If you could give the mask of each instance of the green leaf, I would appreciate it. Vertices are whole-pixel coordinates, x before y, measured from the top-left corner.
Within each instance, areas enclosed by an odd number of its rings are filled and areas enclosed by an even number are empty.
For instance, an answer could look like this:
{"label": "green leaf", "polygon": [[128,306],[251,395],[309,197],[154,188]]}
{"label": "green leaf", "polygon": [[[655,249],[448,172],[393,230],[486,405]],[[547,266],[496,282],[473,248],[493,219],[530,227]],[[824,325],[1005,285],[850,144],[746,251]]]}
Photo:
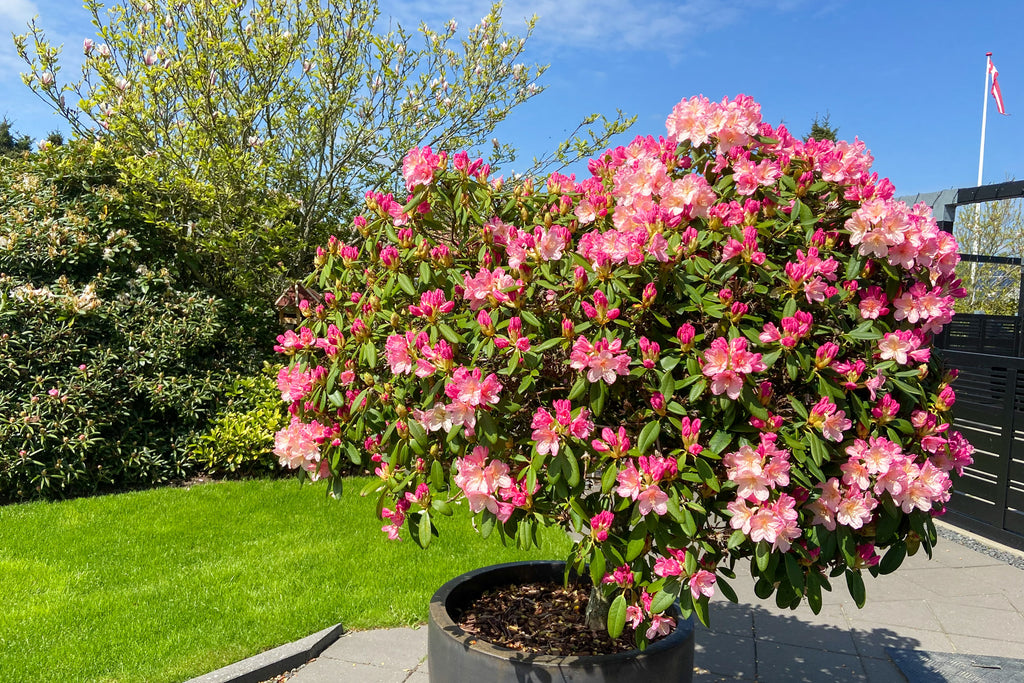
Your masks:
{"label": "green leaf", "polygon": [[405,273],[399,273],[397,276],[397,281],[400,287],[409,295],[415,296],[417,292],[411,280]]}
{"label": "green leaf", "polygon": [[626,562],[630,562],[642,554],[646,546],[647,540],[647,535],[646,526],[641,524],[633,528],[630,533],[626,549],[626,554],[625,558]]}
{"label": "green leaf", "polygon": [[602,474],[601,481],[603,494],[608,494],[616,484],[617,479],[617,467],[614,462],[609,462]]}
{"label": "green leaf", "polygon": [[758,569],[762,572],[767,570],[771,555],[771,551],[770,547],[766,541],[762,540],[757,543],[755,547],[755,559]]}
{"label": "green leaf", "polygon": [[645,426],[641,432],[638,441],[638,449],[641,454],[646,454],[651,446],[657,439],[660,433],[661,427],[660,422],[656,421],[652,421]]}
{"label": "green leaf", "polygon": [[725,430],[717,431],[709,442],[709,449],[715,453],[721,454],[730,444],[734,436],[732,432]]}
{"label": "green leaf", "polygon": [[866,591],[862,576],[859,570],[846,569],[845,576],[848,589],[851,596],[860,609],[864,606],[866,599]]}
{"label": "green leaf", "polygon": [[693,603],[693,609],[699,620],[705,627],[709,627],[709,598],[706,596],[700,596],[702,597]]}
{"label": "green leaf", "polygon": [[600,416],[604,406],[605,400],[607,397],[607,387],[603,381],[598,381],[590,385],[590,390],[589,395],[591,408],[594,416]]}
{"label": "green leaf", "polygon": [[[581,477],[578,462],[572,451],[567,447],[562,447],[560,454],[561,456],[564,452],[566,468],[563,471],[566,481],[571,487],[575,487],[580,483]],[[573,501],[577,500],[574,497]]]}
{"label": "green leaf", "polygon": [[489,514],[485,512],[482,516],[481,522],[478,526],[482,538],[487,539],[493,531],[496,523],[496,518],[493,514]]}
{"label": "green leaf", "polygon": [[428,284],[431,279],[431,273],[430,268],[426,261],[421,261],[419,267],[419,275],[420,283],[424,285]]}
{"label": "green leaf", "polygon": [[659,391],[664,397],[667,402],[673,395],[675,388],[675,382],[670,372],[665,372],[662,376],[659,387]]}
{"label": "green leaf", "polygon": [[376,368],[378,358],[376,348],[372,342],[366,342],[363,347],[363,357],[367,366],[371,368]]}
{"label": "green leaf", "polygon": [[585,376],[581,375],[574,384],[570,391],[568,398],[570,400],[575,400],[583,395],[587,388],[587,382]]}
{"label": "green leaf", "polygon": [[676,594],[665,590],[661,590],[653,598],[650,610],[653,614],[659,614],[670,607],[675,602],[677,598]]}
{"label": "green leaf", "polygon": [[380,478],[375,477],[369,481],[361,490],[359,496],[364,497],[380,490],[386,485]]}
{"label": "green leaf", "polygon": [[609,608],[607,625],[609,636],[614,639],[619,637],[622,633],[625,626],[627,605],[625,596],[620,593],[612,602]]}
{"label": "green leaf", "polygon": [[728,549],[734,549],[738,547],[746,540],[746,536],[741,529],[736,529],[730,536],[727,545]]}
{"label": "green leaf", "polygon": [[797,309],[797,303],[795,298],[790,298],[784,306],[783,313],[783,318],[792,317],[795,313]]}
{"label": "green leaf", "polygon": [[738,603],[738,597],[733,588],[723,578],[719,577],[716,582],[716,586],[721,592],[726,599],[733,603]]}
{"label": "green leaf", "polygon": [[464,342],[463,338],[448,325],[444,323],[439,323],[438,328],[447,341],[453,344],[456,344]]}
{"label": "green leaf", "polygon": [[708,463],[704,459],[697,456],[694,461],[698,473],[703,481],[710,484],[713,480],[716,484],[718,483],[713,471]]}
{"label": "green leaf", "polygon": [[905,542],[900,541],[889,548],[883,557],[879,564],[879,574],[889,574],[898,569],[907,555],[907,547]]}
{"label": "green leaf", "polygon": [[820,466],[822,463],[828,460],[828,453],[824,443],[814,432],[808,432],[807,436],[810,447],[810,451],[815,463]]}
{"label": "green leaf", "polygon": [[688,399],[691,403],[696,401],[703,393],[707,387],[707,380],[703,377],[696,381],[691,388]]}
{"label": "green leaf", "polygon": [[796,593],[802,594],[804,590],[804,574],[797,561],[796,557],[791,553],[787,552],[784,555],[787,576]]}
{"label": "green leaf", "polygon": [[553,337],[555,338],[548,339],[536,346],[530,349],[535,353],[541,353],[557,345],[563,341],[560,337]]}
{"label": "green leaf", "polygon": [[418,540],[420,547],[424,548],[428,547],[432,538],[432,526],[429,514],[426,510],[423,510],[420,515],[418,534]]}
{"label": "green leaf", "polygon": [[806,595],[809,607],[814,614],[818,614],[822,606],[822,595],[819,575],[815,571],[808,572],[806,583]]}
{"label": "green leaf", "polygon": [[589,570],[592,581],[595,586],[600,586],[606,570],[606,560],[604,554],[596,547],[590,562]]}
{"label": "green leaf", "polygon": [[439,460],[435,460],[431,463],[430,472],[430,478],[432,487],[436,490],[442,490],[445,480],[444,469]]}

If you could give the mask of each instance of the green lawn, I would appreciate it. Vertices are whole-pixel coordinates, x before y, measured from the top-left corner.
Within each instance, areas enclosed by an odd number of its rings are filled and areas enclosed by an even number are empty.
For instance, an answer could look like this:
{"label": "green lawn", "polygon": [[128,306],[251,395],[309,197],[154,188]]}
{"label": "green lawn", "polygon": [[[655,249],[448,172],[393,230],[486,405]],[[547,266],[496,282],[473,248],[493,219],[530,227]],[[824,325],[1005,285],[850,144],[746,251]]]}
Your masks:
{"label": "green lawn", "polygon": [[452,518],[441,518],[441,536],[423,551],[410,540],[388,543],[373,513],[373,500],[357,496],[365,480],[348,480],[342,500],[327,500],[322,487],[302,486],[294,480],[264,480],[207,484],[187,489],[163,489],[51,503],[35,503],[0,507],[0,681],[182,681],[340,622],[350,630],[423,623],[431,594],[445,581],[474,567],[532,557],[564,558],[569,544],[557,531],[544,535],[545,547],[528,555],[501,545],[496,535],[484,541],[471,529],[465,509]]}

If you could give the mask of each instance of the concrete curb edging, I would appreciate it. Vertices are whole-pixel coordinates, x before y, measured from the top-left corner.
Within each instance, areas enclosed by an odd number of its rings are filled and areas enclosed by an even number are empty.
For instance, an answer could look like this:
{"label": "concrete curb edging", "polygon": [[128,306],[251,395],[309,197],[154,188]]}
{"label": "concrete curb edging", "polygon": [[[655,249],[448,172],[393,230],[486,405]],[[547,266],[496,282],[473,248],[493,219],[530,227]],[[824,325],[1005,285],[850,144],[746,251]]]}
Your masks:
{"label": "concrete curb edging", "polygon": [[192,679],[185,683],[259,683],[284,673],[317,657],[343,634],[344,630],[340,623],[297,641],[263,652],[241,661]]}

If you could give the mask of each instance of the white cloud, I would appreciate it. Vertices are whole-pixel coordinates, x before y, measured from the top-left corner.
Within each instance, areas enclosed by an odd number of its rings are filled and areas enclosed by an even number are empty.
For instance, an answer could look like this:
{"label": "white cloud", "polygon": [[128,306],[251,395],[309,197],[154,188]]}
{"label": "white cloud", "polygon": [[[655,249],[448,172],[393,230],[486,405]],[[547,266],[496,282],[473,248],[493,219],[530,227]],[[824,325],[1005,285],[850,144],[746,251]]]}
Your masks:
{"label": "white cloud", "polygon": [[27,22],[39,13],[38,7],[30,0],[0,0],[0,80],[21,79],[18,75],[24,68],[24,64],[17,54],[11,38],[12,33],[23,34],[27,29]]}
{"label": "white cloud", "polygon": [[37,6],[30,0],[4,0],[0,5],[0,25],[5,27],[9,24],[13,26],[22,26],[35,15],[39,13]]}
{"label": "white cloud", "polygon": [[[503,12],[505,28],[514,33],[520,32],[525,19],[536,14],[539,20],[535,35],[548,51],[560,48],[587,48],[618,51],[642,50],[672,55],[687,47],[687,42],[707,33],[722,29],[742,20],[745,13],[761,10],[788,12],[799,8],[806,0],[505,0]],[[381,3],[382,14],[391,15],[411,29],[422,20],[436,26],[454,16],[465,24],[475,23],[489,11],[491,3],[485,0],[386,0]]]}

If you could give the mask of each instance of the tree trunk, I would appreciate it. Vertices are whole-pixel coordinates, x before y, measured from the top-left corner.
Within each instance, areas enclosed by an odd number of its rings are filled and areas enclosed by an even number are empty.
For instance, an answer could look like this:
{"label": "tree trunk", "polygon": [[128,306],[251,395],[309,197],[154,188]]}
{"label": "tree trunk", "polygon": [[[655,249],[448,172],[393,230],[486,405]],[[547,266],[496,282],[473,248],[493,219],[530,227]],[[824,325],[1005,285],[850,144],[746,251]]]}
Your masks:
{"label": "tree trunk", "polygon": [[592,587],[585,614],[585,621],[588,628],[593,631],[606,631],[610,603],[599,586],[596,585]]}

